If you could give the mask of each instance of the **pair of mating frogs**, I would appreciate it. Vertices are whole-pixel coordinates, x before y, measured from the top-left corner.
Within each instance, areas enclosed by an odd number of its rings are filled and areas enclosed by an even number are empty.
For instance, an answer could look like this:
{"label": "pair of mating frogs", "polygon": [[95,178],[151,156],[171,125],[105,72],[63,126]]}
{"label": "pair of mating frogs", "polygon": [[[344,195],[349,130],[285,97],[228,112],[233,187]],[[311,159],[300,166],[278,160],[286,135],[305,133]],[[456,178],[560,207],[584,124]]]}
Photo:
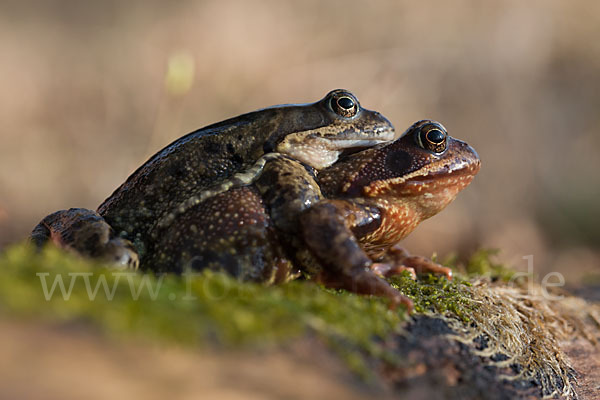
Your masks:
{"label": "pair of mating frogs", "polygon": [[158,273],[208,269],[224,271],[243,280],[275,283],[290,280],[304,274],[330,287],[347,289],[356,293],[386,296],[392,305],[405,304],[410,308],[411,302],[382,278],[408,270],[414,277],[415,271],[439,273],[451,278],[451,271],[422,257],[410,256],[396,245],[423,220],[441,211],[473,178],[480,168],[479,157],[470,146],[449,136],[441,124],[428,120],[418,121],[394,141],[394,128],[382,114],[362,108],[354,95],[346,90],[333,90],[317,103],[275,106],[249,113],[208,126],[182,137],[158,152],[132,174],[96,211],[79,208],[59,211],[48,216],[35,227],[30,238],[39,247],[50,241],[80,254]]}

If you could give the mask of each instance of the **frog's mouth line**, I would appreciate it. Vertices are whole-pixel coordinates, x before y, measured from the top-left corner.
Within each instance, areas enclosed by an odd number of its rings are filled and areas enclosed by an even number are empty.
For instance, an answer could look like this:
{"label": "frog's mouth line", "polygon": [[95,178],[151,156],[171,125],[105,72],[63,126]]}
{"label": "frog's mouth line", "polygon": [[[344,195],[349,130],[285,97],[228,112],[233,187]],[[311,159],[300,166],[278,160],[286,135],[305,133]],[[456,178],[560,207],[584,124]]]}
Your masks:
{"label": "frog's mouth line", "polygon": [[387,143],[389,140],[385,138],[377,139],[344,139],[332,140],[332,143],[334,143],[336,148],[345,149],[361,148],[363,149],[367,148],[383,143]]}
{"label": "frog's mouth line", "polygon": [[383,144],[387,144],[389,141],[385,139],[372,139],[370,140],[339,140],[334,142],[341,152],[339,157],[345,157],[358,152],[372,148],[375,146]]}
{"label": "frog's mouth line", "polygon": [[434,185],[438,188],[455,185],[461,185],[465,187],[471,182],[477,172],[474,168],[469,167],[463,169],[451,171],[438,172],[420,176],[416,176],[397,183],[406,187],[413,186],[423,186]]}
{"label": "frog's mouth line", "polygon": [[450,178],[456,176],[471,175],[473,176],[477,174],[480,168],[480,162],[477,160],[461,160],[461,161],[447,166],[447,168],[440,168],[436,169],[432,168],[428,171],[418,170],[399,178],[395,183],[424,182],[442,179],[447,177]]}
{"label": "frog's mouth line", "polygon": [[418,171],[408,175],[394,179],[374,182],[362,189],[366,195],[373,197],[379,196],[386,192],[394,192],[396,196],[399,192],[405,195],[410,193],[415,194],[424,194],[430,191],[438,191],[448,187],[455,186],[460,191],[469,184],[480,169],[480,162],[472,162],[459,168],[425,173]]}

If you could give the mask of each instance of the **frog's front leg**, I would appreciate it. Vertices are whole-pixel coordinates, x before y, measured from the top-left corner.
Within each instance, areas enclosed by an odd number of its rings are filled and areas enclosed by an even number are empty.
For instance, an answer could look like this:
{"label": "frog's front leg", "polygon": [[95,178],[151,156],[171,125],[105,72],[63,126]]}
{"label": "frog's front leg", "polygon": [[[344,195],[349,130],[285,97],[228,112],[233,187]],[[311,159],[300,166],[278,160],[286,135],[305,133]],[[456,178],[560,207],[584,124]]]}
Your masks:
{"label": "frog's front leg", "polygon": [[300,217],[300,225],[303,238],[305,243],[324,268],[317,278],[328,287],[345,289],[360,294],[384,296],[390,299],[392,308],[402,303],[412,311],[412,301],[391,286],[371,269],[374,263],[361,247],[356,236],[355,232],[373,229],[379,224],[379,217],[377,208],[359,205],[343,200],[325,200],[304,211]]}
{"label": "frog's front leg", "polygon": [[45,217],[33,230],[30,236],[30,241],[39,249],[50,241],[59,247],[66,249],[87,257],[101,259],[119,266],[137,269],[139,265],[139,258],[131,243],[127,240],[115,236],[113,230],[99,214],[91,210],[80,208],[71,208],[71,209],[58,211]]}
{"label": "frog's front leg", "polygon": [[268,208],[271,219],[276,227],[283,232],[294,234],[298,233],[298,218],[303,211],[318,203],[323,197],[319,186],[315,180],[315,173],[314,169],[296,160],[285,156],[274,158],[265,164],[259,177],[255,183],[256,188],[258,189],[265,204]]}
{"label": "frog's front leg", "polygon": [[246,171],[237,173],[230,178],[188,199],[158,221],[157,225],[159,229],[167,227],[179,216],[201,203],[213,197],[232,189],[247,186],[254,182],[265,202],[270,208],[270,215],[277,227],[286,232],[295,232],[297,227],[297,217],[300,212],[322,199],[322,195],[319,187],[315,180],[315,169],[295,159],[280,153],[270,153],[261,157],[254,165]]}
{"label": "frog's front leg", "polygon": [[235,188],[247,186],[251,184],[260,177],[266,165],[268,165],[272,162],[282,159],[288,160],[290,158],[280,153],[268,153],[259,158],[253,166],[242,172],[238,172],[231,177],[221,182],[190,197],[183,202],[176,206],[174,210],[161,217],[158,221],[157,226],[160,229],[166,228],[170,226],[176,218],[201,203],[211,198]]}

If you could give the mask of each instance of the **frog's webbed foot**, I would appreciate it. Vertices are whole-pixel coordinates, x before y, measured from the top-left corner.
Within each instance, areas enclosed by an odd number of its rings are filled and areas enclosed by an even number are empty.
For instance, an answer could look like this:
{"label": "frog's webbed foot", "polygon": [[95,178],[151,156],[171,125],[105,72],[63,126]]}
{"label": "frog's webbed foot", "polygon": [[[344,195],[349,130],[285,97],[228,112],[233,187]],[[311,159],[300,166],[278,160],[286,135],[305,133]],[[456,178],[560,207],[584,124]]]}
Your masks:
{"label": "frog's webbed foot", "polygon": [[382,272],[378,274],[387,277],[397,275],[401,273],[405,270],[412,270],[411,275],[415,273],[420,274],[431,273],[437,275],[444,275],[447,279],[452,280],[452,270],[437,263],[425,257],[417,256],[412,256],[405,250],[397,244],[393,246],[379,259],[380,263],[373,264],[377,269],[375,273]]}
{"label": "frog's webbed foot", "polygon": [[33,230],[30,236],[30,241],[39,249],[49,242],[53,242],[57,246],[87,257],[101,259],[121,267],[137,269],[139,265],[139,257],[131,242],[115,236],[113,230],[100,215],[91,210],[79,208],[70,208],[72,209],[58,211],[44,218]]}

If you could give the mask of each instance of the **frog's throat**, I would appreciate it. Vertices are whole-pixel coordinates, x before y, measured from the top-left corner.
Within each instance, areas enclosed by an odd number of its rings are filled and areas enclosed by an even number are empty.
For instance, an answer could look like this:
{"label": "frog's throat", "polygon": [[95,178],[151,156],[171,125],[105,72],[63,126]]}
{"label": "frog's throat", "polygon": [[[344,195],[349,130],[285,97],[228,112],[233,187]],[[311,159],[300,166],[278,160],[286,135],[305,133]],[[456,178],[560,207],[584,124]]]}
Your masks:
{"label": "frog's throat", "polygon": [[257,160],[255,164],[245,171],[236,173],[230,178],[225,181],[189,198],[175,207],[174,211],[167,214],[160,218],[157,224],[158,229],[170,226],[176,217],[186,212],[195,206],[212,197],[227,191],[235,187],[240,187],[250,185],[259,177],[267,162],[273,160],[283,158],[287,156],[279,153],[268,153]]}

